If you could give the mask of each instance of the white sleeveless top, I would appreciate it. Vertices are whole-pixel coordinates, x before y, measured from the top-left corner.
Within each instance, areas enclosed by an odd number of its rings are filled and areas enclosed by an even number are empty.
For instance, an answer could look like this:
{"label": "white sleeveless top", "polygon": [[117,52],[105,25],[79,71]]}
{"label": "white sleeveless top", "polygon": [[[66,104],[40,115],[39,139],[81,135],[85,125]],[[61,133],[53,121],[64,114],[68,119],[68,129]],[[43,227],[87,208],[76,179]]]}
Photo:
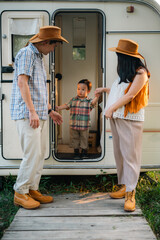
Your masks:
{"label": "white sleeveless top", "polygon": [[[124,95],[124,92],[127,87],[128,87],[129,83],[130,82],[126,83],[123,82],[119,84],[120,78],[118,77],[114,82],[112,85],[107,101],[106,106],[104,110],[104,115],[105,115],[106,110],[119,99]],[[130,113],[129,111],[126,117],[124,117],[124,111],[125,107],[123,105],[122,107],[118,109],[114,112],[112,117],[114,118],[118,118],[123,119],[137,121],[144,121],[144,108],[140,109],[139,112],[135,113]]]}

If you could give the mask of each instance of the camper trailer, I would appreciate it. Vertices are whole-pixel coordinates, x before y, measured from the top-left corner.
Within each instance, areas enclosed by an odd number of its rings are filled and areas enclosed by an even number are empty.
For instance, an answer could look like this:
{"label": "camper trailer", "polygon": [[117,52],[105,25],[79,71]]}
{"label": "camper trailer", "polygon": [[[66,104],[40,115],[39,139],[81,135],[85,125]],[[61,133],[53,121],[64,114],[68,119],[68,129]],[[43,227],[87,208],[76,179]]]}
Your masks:
{"label": "camper trailer", "polygon": [[[126,38],[134,40],[140,45],[139,50],[145,57],[151,74],[150,83],[150,96],[149,103],[145,111],[145,118],[143,136],[142,161],[141,171],[145,171],[149,169],[160,169],[160,76],[159,72],[160,66],[160,5],[153,0],[85,0],[71,0],[25,1],[0,1],[1,27],[0,40],[1,88],[1,130],[0,167],[0,176],[10,175],[8,174],[16,175],[23,156],[16,127],[15,122],[11,120],[9,107],[14,69],[14,59],[19,49],[26,45],[29,38],[38,32],[40,27],[47,25],[55,25],[62,28],[62,34],[69,42],[69,44],[64,43],[56,48],[55,52],[49,56],[44,56],[44,61],[47,74],[47,81],[49,97],[52,104],[53,110],[58,105],[68,102],[76,93],[76,89],[78,81],[85,78],[89,79],[92,83],[92,89],[88,96],[94,97],[94,90],[98,87],[106,86],[111,87],[112,83],[115,79],[117,74],[116,71],[117,60],[116,55],[106,50],[110,47],[117,46],[119,38]],[[104,119],[103,112],[107,98],[104,94],[96,106],[91,113],[91,125],[89,133],[89,143],[88,158],[84,160],[73,158],[73,150],[70,146],[69,117],[69,111],[65,110],[61,112],[63,119],[63,124],[60,126],[55,126],[52,121],[48,118],[48,136],[46,140],[48,145],[43,172],[46,175],[91,175],[100,174],[101,172],[112,173],[116,173],[116,167],[113,154],[112,139],[112,135],[110,129],[109,121]]]}

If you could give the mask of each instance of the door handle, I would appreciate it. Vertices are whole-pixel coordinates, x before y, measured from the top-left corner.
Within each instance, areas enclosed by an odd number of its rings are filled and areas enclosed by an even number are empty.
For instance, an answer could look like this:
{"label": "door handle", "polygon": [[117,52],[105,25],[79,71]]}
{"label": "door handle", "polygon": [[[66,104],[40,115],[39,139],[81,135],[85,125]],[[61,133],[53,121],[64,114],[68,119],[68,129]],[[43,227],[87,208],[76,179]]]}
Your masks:
{"label": "door handle", "polygon": [[5,94],[1,94],[1,101],[5,99]]}

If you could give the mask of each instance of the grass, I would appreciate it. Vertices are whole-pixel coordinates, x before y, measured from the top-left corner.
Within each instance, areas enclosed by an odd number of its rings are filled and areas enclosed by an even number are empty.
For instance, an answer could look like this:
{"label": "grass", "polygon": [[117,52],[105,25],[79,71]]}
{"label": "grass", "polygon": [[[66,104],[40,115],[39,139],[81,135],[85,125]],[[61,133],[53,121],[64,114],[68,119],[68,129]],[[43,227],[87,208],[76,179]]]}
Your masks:
{"label": "grass", "polygon": [[158,240],[160,240],[160,172],[149,172],[144,176],[140,177],[139,182],[137,186],[136,199],[145,217],[150,225]]}
{"label": "grass", "polygon": [[112,186],[117,183],[117,177],[114,175],[99,175],[95,176],[47,176],[42,176],[40,184],[40,191],[44,193],[51,193],[55,194],[66,193],[87,192],[105,192],[112,191]]}
{"label": "grass", "polygon": [[3,191],[0,191],[0,227],[0,238],[2,237],[3,233],[3,232],[10,224],[14,218],[15,215],[19,208],[14,205],[13,202],[14,193],[13,189],[13,185],[16,179],[16,178],[12,176],[8,176],[8,177],[3,178],[2,183],[3,187]]}
{"label": "grass", "polygon": [[[100,175],[94,176],[42,176],[40,184],[40,191],[46,194],[48,193],[53,194],[72,193],[81,192],[108,192],[112,191],[114,185],[117,184],[117,179],[116,175],[108,175],[104,172],[102,170]],[[143,213],[157,237],[158,240],[160,240],[160,172],[149,172],[146,174],[142,174],[139,179],[137,187],[136,196],[136,200],[141,208]],[[9,226],[13,219],[19,207],[15,207],[13,203],[13,197],[14,195],[13,188],[16,178],[12,176],[7,177],[3,178],[3,191],[0,191],[0,217],[0,238],[1,238],[5,229]]]}

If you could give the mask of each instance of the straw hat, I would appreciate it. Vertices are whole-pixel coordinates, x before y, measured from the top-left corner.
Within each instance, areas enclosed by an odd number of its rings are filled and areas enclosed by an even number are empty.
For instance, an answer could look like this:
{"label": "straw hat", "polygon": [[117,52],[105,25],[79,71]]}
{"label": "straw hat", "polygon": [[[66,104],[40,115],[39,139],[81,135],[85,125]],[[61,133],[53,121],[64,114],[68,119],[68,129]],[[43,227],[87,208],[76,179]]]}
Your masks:
{"label": "straw hat", "polygon": [[144,57],[140,54],[138,52],[138,47],[139,45],[135,42],[129,39],[120,39],[118,43],[118,46],[117,47],[109,48],[108,50],[120,53],[134,57],[142,59],[144,59]]}
{"label": "straw hat", "polygon": [[33,37],[29,39],[29,42],[34,43],[42,42],[43,41],[48,40],[52,40],[63,41],[67,43],[69,43],[66,39],[61,36],[61,29],[59,27],[53,26],[43,26],[45,27],[41,27],[38,34],[34,35]]}

